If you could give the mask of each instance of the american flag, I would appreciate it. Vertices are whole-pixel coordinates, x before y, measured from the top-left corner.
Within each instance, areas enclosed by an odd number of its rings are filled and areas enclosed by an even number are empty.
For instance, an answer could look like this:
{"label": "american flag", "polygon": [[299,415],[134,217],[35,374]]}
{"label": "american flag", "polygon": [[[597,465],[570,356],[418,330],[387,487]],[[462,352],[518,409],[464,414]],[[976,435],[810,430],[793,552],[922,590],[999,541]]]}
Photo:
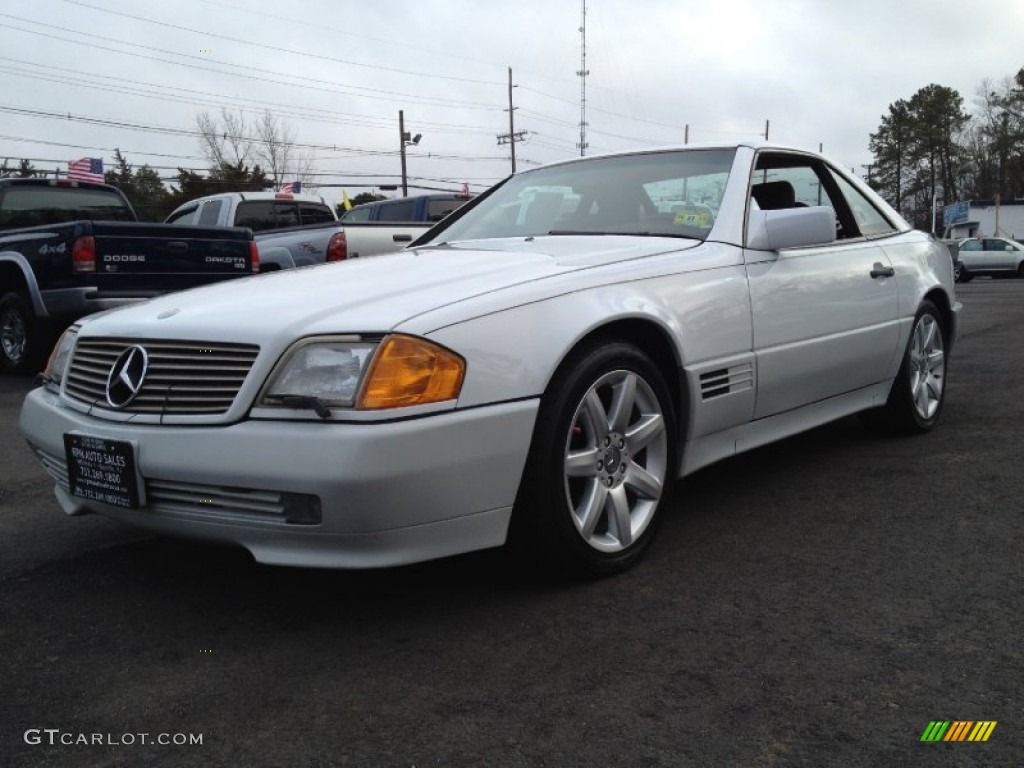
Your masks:
{"label": "american flag", "polygon": [[301,193],[301,181],[294,181],[284,184],[281,189],[281,192],[288,193]]}
{"label": "american flag", "polygon": [[103,163],[102,159],[96,158],[83,158],[75,161],[69,161],[68,166],[68,178],[73,180],[102,183],[104,182],[103,167]]}

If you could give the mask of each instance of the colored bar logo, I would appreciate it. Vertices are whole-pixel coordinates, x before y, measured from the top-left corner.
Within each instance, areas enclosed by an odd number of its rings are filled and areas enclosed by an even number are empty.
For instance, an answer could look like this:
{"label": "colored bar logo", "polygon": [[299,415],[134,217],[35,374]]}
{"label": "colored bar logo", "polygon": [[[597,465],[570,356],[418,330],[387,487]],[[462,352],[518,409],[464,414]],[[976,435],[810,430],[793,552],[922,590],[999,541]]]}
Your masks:
{"label": "colored bar logo", "polygon": [[989,738],[997,724],[997,721],[931,721],[919,740],[925,742],[936,742],[940,741],[955,742],[961,742],[965,741],[976,742],[988,741]]}

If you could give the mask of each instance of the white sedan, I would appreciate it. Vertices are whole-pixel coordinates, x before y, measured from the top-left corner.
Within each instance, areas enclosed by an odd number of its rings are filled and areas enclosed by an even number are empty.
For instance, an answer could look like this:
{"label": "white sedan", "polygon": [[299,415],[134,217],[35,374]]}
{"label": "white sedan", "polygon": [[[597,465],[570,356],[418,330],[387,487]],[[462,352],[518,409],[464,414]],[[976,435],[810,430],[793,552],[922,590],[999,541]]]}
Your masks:
{"label": "white sedan", "polygon": [[635,564],[651,543],[674,480],[718,460],[860,411],[871,426],[903,432],[927,432],[942,413],[947,356],[957,336],[959,313],[948,252],[931,237],[912,228],[861,182],[816,154],[764,143],[737,143],[616,154],[568,161],[517,174],[459,210],[402,253],[251,278],[175,294],[82,321],[61,337],[39,387],[27,395],[19,425],[55,484],[56,499],[67,514],[100,513],[161,533],[236,542],[265,563],[350,568],[396,565],[502,545],[511,539],[533,558],[573,573],[600,576]]}

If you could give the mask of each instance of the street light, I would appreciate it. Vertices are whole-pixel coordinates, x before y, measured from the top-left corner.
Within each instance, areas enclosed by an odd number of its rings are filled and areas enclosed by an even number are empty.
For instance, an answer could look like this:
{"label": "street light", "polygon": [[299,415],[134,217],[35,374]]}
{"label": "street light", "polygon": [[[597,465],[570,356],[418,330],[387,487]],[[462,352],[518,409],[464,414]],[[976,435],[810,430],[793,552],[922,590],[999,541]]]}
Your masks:
{"label": "street light", "polygon": [[404,130],[404,111],[400,110],[399,115],[400,141],[401,171],[403,197],[408,196],[407,181],[406,158],[406,147],[418,145],[423,135],[418,133],[413,136]]}

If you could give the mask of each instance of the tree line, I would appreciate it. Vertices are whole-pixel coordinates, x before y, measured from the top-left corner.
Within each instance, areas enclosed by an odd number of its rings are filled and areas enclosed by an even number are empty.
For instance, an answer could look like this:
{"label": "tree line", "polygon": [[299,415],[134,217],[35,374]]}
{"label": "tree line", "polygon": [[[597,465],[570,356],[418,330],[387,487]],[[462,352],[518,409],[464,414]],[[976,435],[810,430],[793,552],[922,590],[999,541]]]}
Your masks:
{"label": "tree line", "polygon": [[[918,228],[931,229],[934,202],[939,206],[970,200],[1015,200],[1024,198],[1024,73],[1023,69],[997,83],[987,80],[979,86],[974,115],[965,111],[962,96],[954,89],[935,84],[922,87],[909,99],[901,99],[889,105],[876,132],[869,135],[873,162],[868,168],[868,183]],[[941,228],[941,208],[937,215]]]}

